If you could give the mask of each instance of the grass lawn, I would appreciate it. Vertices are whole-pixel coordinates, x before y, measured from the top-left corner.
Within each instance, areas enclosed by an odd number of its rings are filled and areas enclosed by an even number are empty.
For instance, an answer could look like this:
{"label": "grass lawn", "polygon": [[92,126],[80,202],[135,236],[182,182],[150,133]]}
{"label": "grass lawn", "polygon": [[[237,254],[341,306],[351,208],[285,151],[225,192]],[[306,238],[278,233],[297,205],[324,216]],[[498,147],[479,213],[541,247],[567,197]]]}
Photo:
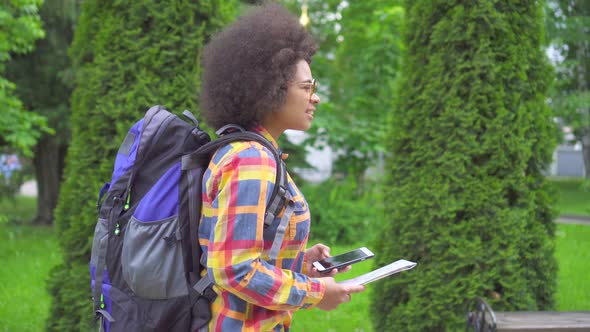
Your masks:
{"label": "grass lawn", "polygon": [[[341,304],[336,310],[327,312],[316,309],[298,311],[294,315],[292,331],[311,332],[317,331],[330,332],[348,331],[353,332],[364,332],[373,331],[369,313],[370,297],[370,292],[374,291],[369,283],[365,292],[358,294],[353,294],[351,302]],[[359,263],[354,264],[351,270],[343,274],[336,276],[336,280],[342,280],[349,279],[370,272],[373,263],[370,259]],[[336,255],[363,246],[362,245],[344,247],[336,246],[331,246],[331,254]]]}
{"label": "grass lawn", "polygon": [[43,331],[49,308],[49,296],[46,290],[45,282],[48,276],[49,270],[60,262],[60,255],[58,250],[57,241],[53,235],[53,230],[48,227],[14,226],[0,225],[0,260],[2,264],[0,271],[0,331]]}
{"label": "grass lawn", "polygon": [[[0,274],[0,331],[42,331],[46,320],[50,301],[45,286],[48,271],[60,261],[56,240],[51,229],[27,226],[5,226],[0,226],[0,259],[3,265]],[[556,254],[560,267],[556,297],[559,311],[580,310],[590,310],[590,285],[587,281],[590,270],[590,252],[586,249],[590,239],[590,226],[584,225],[558,224]],[[368,284],[366,293],[354,294],[351,302],[343,304],[335,311],[305,310],[296,312],[294,316],[293,331],[339,331],[364,332],[373,331],[369,313],[369,295],[374,289]],[[351,270],[342,276],[337,276],[339,280],[350,278],[368,272],[372,265],[371,260],[355,264]],[[334,255],[359,246],[335,246],[331,248]]]}
{"label": "grass lawn", "polygon": [[[0,331],[42,331],[49,308],[49,296],[46,291],[45,282],[48,271],[60,261],[56,240],[51,229],[27,226],[5,226],[0,226],[0,259],[3,263],[0,272]],[[582,225],[560,224],[558,227],[556,256],[560,266],[558,281],[559,285],[556,297],[558,305],[557,309],[561,311],[572,310],[590,310],[590,285],[587,281],[590,270],[590,253],[587,248],[590,241],[590,226]],[[337,310],[328,312],[317,310],[305,310],[294,313],[293,331],[373,331],[369,314],[369,295],[374,289],[369,285],[364,293],[354,294],[351,302],[342,304]],[[370,271],[372,261],[365,261],[354,265],[352,269],[343,276],[337,276],[340,280],[354,277]],[[357,246],[341,247],[336,246],[331,248],[333,254],[342,253]]]}
{"label": "grass lawn", "polygon": [[559,224],[556,235],[556,256],[559,264],[558,285],[558,290],[556,296],[558,311],[577,311],[581,310],[590,311],[590,253],[589,249],[590,237],[590,226],[586,225]]}
{"label": "grass lawn", "polygon": [[590,216],[590,185],[585,185],[583,181],[576,179],[553,179],[552,182],[557,187],[558,195],[558,208],[560,214],[564,214],[583,215]]}
{"label": "grass lawn", "polygon": [[[45,284],[50,269],[59,263],[61,259],[56,239],[51,228],[26,226],[35,214],[35,198],[18,197],[16,201],[0,201],[0,260],[2,264],[0,271],[0,332],[9,331],[43,331],[47,317],[50,301]],[[556,236],[557,245],[555,254],[559,263],[558,288],[556,296],[558,311],[590,310],[590,284],[587,279],[590,274],[590,253],[587,248],[590,241],[590,225],[558,224]],[[366,292],[352,295],[352,302],[342,304],[336,311],[304,310],[294,313],[293,331],[341,331],[348,332],[373,331],[369,311],[370,292],[375,291],[369,284]],[[560,192],[559,203],[560,213],[590,215],[590,190],[584,190],[581,185],[582,181],[554,180]],[[348,279],[370,271],[372,264],[371,260],[353,265],[353,269],[342,276],[337,276],[338,280]],[[332,254],[338,254],[360,246],[332,246]]]}

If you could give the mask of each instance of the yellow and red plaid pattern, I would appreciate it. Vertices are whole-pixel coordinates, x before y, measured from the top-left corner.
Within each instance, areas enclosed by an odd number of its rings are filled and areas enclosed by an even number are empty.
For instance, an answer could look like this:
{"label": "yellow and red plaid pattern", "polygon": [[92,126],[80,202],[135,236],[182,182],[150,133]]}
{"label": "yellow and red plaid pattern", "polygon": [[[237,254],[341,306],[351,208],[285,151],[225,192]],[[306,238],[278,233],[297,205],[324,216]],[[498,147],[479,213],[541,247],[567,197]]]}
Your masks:
{"label": "yellow and red plaid pattern", "polygon": [[[214,289],[218,295],[212,305],[213,316],[209,326],[209,331],[289,331],[293,310],[312,307],[320,301],[324,293],[323,281],[309,277],[302,273],[304,262],[304,255],[310,227],[310,216],[308,207],[302,194],[289,175],[289,190],[295,201],[295,210],[291,218],[276,262],[270,262],[269,255],[280,216],[270,226],[264,227],[265,209],[275,183],[276,171],[276,162],[271,152],[257,142],[236,142],[223,147],[215,153],[203,178],[202,215],[199,231],[199,239],[203,252],[202,261],[215,284]],[[264,128],[260,127],[255,129],[276,146],[276,142]]]}

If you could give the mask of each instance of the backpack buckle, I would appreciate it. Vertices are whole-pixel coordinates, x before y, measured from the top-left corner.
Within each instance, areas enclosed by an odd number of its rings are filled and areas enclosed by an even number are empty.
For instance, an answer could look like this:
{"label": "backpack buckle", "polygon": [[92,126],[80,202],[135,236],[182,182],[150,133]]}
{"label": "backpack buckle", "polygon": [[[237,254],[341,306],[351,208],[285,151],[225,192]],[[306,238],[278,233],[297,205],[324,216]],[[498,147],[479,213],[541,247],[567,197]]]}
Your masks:
{"label": "backpack buckle", "polygon": [[103,323],[104,319],[108,320],[111,323],[115,322],[115,320],[111,314],[105,310],[101,310],[103,309],[99,310],[96,310],[95,313],[97,319],[100,319],[101,324]]}
{"label": "backpack buckle", "polygon": [[213,289],[212,285],[208,287],[207,287],[203,293],[201,295],[207,299],[211,302],[213,302],[217,296],[217,294]]}

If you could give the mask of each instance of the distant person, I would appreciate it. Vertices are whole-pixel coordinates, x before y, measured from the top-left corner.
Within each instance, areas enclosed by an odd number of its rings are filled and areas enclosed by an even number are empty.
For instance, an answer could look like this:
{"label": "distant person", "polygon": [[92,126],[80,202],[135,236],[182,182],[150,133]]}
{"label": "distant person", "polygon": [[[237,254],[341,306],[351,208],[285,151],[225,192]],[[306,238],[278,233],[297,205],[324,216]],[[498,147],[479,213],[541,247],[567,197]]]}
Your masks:
{"label": "distant person", "polygon": [[3,153],[0,157],[0,166],[2,174],[6,183],[9,183],[13,173],[21,169],[22,167],[19,159],[16,154],[11,154],[7,155]]}
{"label": "distant person", "polygon": [[[275,184],[277,165],[270,150],[255,142],[236,142],[221,148],[215,153],[203,178],[203,211],[199,232],[199,241],[203,251],[202,262],[207,268],[205,272],[213,282],[217,296],[212,305],[212,318],[208,327],[210,331],[288,331],[291,325],[293,310],[317,307],[323,310],[335,310],[341,303],[350,301],[352,293],[363,292],[364,286],[340,285],[332,279],[337,270],[321,276],[311,265],[313,261],[329,257],[329,248],[321,243],[306,249],[310,227],[310,211],[303,195],[289,176],[288,189],[295,204],[294,213],[290,219],[276,260],[271,259],[272,246],[281,216],[277,216],[269,228],[264,225],[266,203]],[[268,4],[254,8],[211,39],[204,49],[202,89],[200,100],[202,113],[211,127],[218,129],[232,123],[261,134],[278,149],[277,141],[286,129],[305,130],[310,129],[320,98],[315,93],[317,84],[310,69],[311,59],[316,50],[316,44],[294,16],[278,4]]]}

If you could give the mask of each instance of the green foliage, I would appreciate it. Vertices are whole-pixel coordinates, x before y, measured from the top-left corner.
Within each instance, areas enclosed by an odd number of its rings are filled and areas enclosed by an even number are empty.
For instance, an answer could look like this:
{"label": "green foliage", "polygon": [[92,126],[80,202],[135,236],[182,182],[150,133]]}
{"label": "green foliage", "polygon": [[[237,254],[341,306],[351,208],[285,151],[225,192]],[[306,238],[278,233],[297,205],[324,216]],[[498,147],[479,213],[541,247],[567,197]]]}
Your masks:
{"label": "green foliage", "polygon": [[[311,241],[320,239],[328,244],[335,244],[368,243],[372,241],[383,220],[383,211],[380,187],[375,183],[370,181],[364,182],[358,182],[352,175],[341,180],[331,179],[318,184],[307,184],[301,188],[309,205],[312,217],[311,236]],[[359,233],[360,228],[363,232]]]}
{"label": "green foliage", "polygon": [[16,195],[18,192],[21,186],[24,181],[24,175],[22,172],[16,171],[10,177],[6,178],[4,174],[0,173],[0,200],[8,199],[9,200],[14,200]]}
{"label": "green foliage", "polygon": [[[402,45],[400,35],[403,12],[400,1],[382,0],[350,1],[329,0],[325,1],[309,1],[310,30],[321,46],[313,60],[312,69],[320,84],[319,93],[321,100],[312,129],[308,131],[309,137],[305,144],[322,148],[327,145],[339,152],[339,158],[335,161],[334,170],[338,173],[352,173],[360,181],[364,171],[375,163],[383,151],[387,117],[392,106],[391,97],[397,76]],[[289,1],[288,4],[292,11],[299,14],[301,1]]]}
{"label": "green foliage", "polygon": [[590,115],[588,107],[590,103],[589,87],[590,79],[590,48],[588,44],[588,28],[590,24],[590,2],[577,0],[550,0],[546,8],[547,12],[547,38],[549,43],[559,54],[560,58],[556,59],[557,77],[555,88],[552,94],[552,105],[557,115],[564,117],[568,124],[573,126],[578,135],[582,134],[581,131],[590,129]]}
{"label": "green foliage", "polygon": [[376,264],[381,265],[402,257],[419,263],[416,268],[395,278],[389,278],[377,285],[382,291],[374,294],[372,308],[376,331],[434,331],[457,330],[464,324],[463,302],[477,295],[488,298],[495,310],[526,310],[551,309],[554,305],[557,266],[553,254],[554,247],[553,198],[542,172],[549,165],[555,144],[551,114],[545,102],[545,96],[552,73],[542,47],[542,8],[540,2],[406,1],[405,53],[403,70],[387,142],[391,154],[386,161],[387,183],[385,197],[386,226],[378,241]]}
{"label": "green foliage", "polygon": [[344,6],[341,2],[336,9],[340,18],[337,22],[336,34],[330,37],[336,39],[336,44],[331,48],[325,49],[323,43],[320,48],[319,59],[315,67],[319,67],[320,83],[328,87],[320,90],[325,97],[320,107],[312,135],[313,141],[318,145],[327,144],[339,151],[339,157],[335,162],[334,168],[336,172],[350,172],[360,178],[364,171],[375,163],[384,149],[386,123],[392,106],[391,97],[399,68],[401,46],[400,31],[404,12],[398,1],[368,0],[370,1],[353,1]]}
{"label": "green foliage", "polygon": [[90,298],[88,268],[93,230],[97,220],[95,202],[98,191],[104,182],[109,180],[117,149],[132,123],[140,119],[150,106],[160,104],[178,113],[185,109],[197,112],[197,99],[200,73],[199,58],[203,43],[233,15],[234,2],[230,1],[206,0],[198,1],[183,0],[157,2],[85,1],[83,5],[70,52],[76,69],[76,87],[72,96],[72,139],[66,162],[66,168],[58,206],[55,213],[55,224],[65,262],[53,270],[50,281],[52,307],[47,326],[48,331],[78,331],[87,329],[93,317]]}
{"label": "green foliage", "polygon": [[551,92],[551,106],[555,114],[563,119],[566,124],[572,128],[575,139],[582,142],[585,161],[586,177],[590,179],[590,66],[590,46],[588,42],[588,30],[590,26],[590,2],[581,0],[550,0],[546,6],[547,16],[547,37],[550,45],[560,56],[555,61],[557,76],[555,85]]}
{"label": "green foliage", "polygon": [[35,218],[36,210],[36,198],[17,195],[9,198],[0,198],[0,225],[26,225]]}
{"label": "green foliage", "polygon": [[0,144],[9,146],[19,150],[26,155],[31,155],[31,148],[43,132],[52,132],[49,128],[44,117],[34,114],[25,112],[22,103],[14,94],[15,85],[4,77],[5,63],[11,58],[12,54],[21,54],[29,52],[33,49],[34,41],[44,36],[38,9],[42,2],[41,0],[27,0],[23,1],[4,1],[0,3],[0,104],[3,110],[3,115],[0,119]]}
{"label": "green foliage", "polygon": [[29,53],[13,57],[9,63],[6,73],[9,80],[15,82],[16,88],[15,93],[23,103],[26,110],[35,116],[39,115],[47,119],[47,124],[56,132],[53,134],[43,133],[34,146],[34,153],[33,164],[39,193],[41,197],[38,202],[38,214],[35,218],[36,223],[52,224],[53,216],[53,211],[57,203],[59,188],[63,172],[65,156],[70,137],[69,118],[69,102],[73,86],[73,75],[70,61],[67,54],[67,50],[73,39],[74,27],[77,18],[79,0],[62,0],[58,1],[45,1],[40,11],[46,36],[41,40],[37,40],[35,49]]}
{"label": "green foliage", "polygon": [[[328,145],[340,153],[333,168],[336,173],[352,173],[361,182],[363,172],[374,164],[384,150],[384,142],[387,118],[391,107],[391,97],[399,68],[399,62],[402,46],[400,35],[403,11],[399,0],[372,0],[356,1],[327,0],[323,1],[308,1],[309,28],[311,33],[320,45],[312,64],[312,70],[319,83],[319,94],[321,101],[312,126],[304,145],[322,148]],[[302,0],[294,1],[281,1],[296,14],[301,14]]]}
{"label": "green foliage", "polygon": [[77,0],[63,0],[59,1],[46,1],[40,9],[40,13],[46,38],[38,40],[34,49],[29,53],[13,57],[9,63],[6,71],[8,79],[16,84],[16,93],[26,109],[42,116],[47,119],[49,126],[55,130],[55,135],[45,135],[44,139],[54,139],[64,143],[69,141],[69,109],[68,104],[73,87],[71,65],[67,54],[67,50],[73,40],[74,27],[77,14]]}
{"label": "green foliage", "polygon": [[38,14],[38,9],[43,1],[41,0],[26,0],[22,1],[3,1],[0,5],[0,23],[2,28],[0,32],[0,63],[4,64],[11,57],[10,53],[24,53],[29,52],[33,49],[34,41],[44,36],[40,18]]}

